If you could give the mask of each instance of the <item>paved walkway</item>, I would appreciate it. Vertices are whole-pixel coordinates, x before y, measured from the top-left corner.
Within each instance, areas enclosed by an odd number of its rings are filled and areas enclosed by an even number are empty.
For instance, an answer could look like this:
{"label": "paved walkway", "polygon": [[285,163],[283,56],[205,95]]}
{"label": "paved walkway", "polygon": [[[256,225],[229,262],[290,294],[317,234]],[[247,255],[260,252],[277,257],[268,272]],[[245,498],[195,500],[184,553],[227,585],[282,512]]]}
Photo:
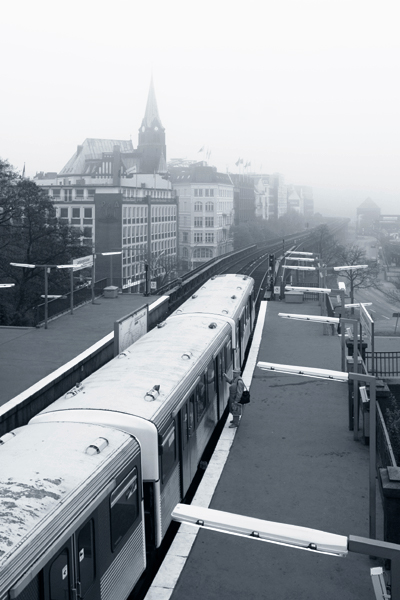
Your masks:
{"label": "paved walkway", "polygon": [[0,406],[69,361],[113,331],[115,321],[143,305],[154,302],[159,296],[144,297],[140,294],[123,294],[114,299],[98,298],[95,304],[89,303],[74,309],[73,315],[68,313],[48,322],[48,329],[38,328],[0,327]]}
{"label": "paved walkway", "polygon": [[[256,332],[252,350],[244,375],[245,383],[251,383],[251,403],[246,409],[238,430],[225,428],[213,458],[207,469],[200,488],[192,504],[263,519],[303,526],[347,536],[351,534],[368,537],[369,511],[368,495],[369,457],[368,448],[353,439],[353,433],[348,430],[347,384],[271,373],[253,367],[257,361],[263,361],[340,370],[341,354],[339,337],[322,335],[322,326],[318,323],[285,320],[278,317],[278,312],[319,314],[319,306],[310,304],[302,305],[269,302],[262,331]],[[350,554],[345,558],[327,556],[206,530],[181,525],[175,543],[145,600],[229,600],[273,599],[278,600],[366,600],[374,598],[369,569],[380,564],[365,556]],[[261,338],[258,347],[257,334]]]}

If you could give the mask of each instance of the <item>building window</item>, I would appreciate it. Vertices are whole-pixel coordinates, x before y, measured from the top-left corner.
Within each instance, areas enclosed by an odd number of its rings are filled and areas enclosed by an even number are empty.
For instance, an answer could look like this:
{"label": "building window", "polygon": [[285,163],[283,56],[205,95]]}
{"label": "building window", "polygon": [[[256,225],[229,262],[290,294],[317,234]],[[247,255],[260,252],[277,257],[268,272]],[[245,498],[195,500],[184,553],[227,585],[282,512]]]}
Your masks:
{"label": "building window", "polygon": [[207,202],[205,206],[206,213],[207,212],[213,212],[214,208],[214,206],[213,202]]}
{"label": "building window", "polygon": [[194,205],[194,211],[197,212],[202,212],[203,206],[204,205],[200,202],[196,202]]}
{"label": "building window", "polygon": [[195,217],[194,220],[194,227],[198,228],[202,228],[203,226],[203,218],[201,217]]}
{"label": "building window", "polygon": [[205,220],[205,227],[214,227],[214,218],[212,217],[206,217]]}
{"label": "building window", "polygon": [[213,256],[213,252],[211,248],[207,248],[202,247],[198,248],[195,248],[193,253],[193,257],[196,258],[212,258]]}
{"label": "building window", "polygon": [[199,233],[194,233],[194,242],[197,243],[202,243],[203,241],[203,234],[198,232]]}
{"label": "building window", "polygon": [[214,233],[206,233],[205,236],[205,242],[208,243],[214,243]]}
{"label": "building window", "polygon": [[84,190],[82,189],[77,189],[76,192],[76,197],[79,198],[83,198],[84,196]]}
{"label": "building window", "polygon": [[198,197],[198,189],[194,189],[194,196],[197,197]]}
{"label": "building window", "polygon": [[60,189],[54,189],[52,190],[53,198],[55,198],[59,199],[60,197]]}
{"label": "building window", "polygon": [[188,243],[188,232],[183,232],[183,243]]}

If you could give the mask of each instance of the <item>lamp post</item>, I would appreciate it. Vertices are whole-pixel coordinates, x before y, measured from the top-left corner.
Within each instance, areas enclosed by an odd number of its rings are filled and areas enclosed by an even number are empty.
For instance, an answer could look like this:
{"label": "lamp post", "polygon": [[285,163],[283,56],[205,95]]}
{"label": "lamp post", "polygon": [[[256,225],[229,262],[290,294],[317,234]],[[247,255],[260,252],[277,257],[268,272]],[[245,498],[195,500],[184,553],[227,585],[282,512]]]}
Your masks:
{"label": "lamp post", "polygon": [[34,269],[37,268],[44,268],[45,290],[45,329],[47,329],[48,315],[48,274],[51,268],[56,268],[60,269],[69,268],[73,269],[74,265],[48,265],[38,264],[18,263],[10,262],[10,265],[17,267]]}
{"label": "lamp post", "polygon": [[285,365],[266,362],[258,362],[257,365],[260,369],[273,372],[303,376],[333,381],[344,382],[352,381],[369,383],[370,387],[370,398],[369,465],[369,534],[371,538],[376,539],[376,380],[375,376],[364,374],[360,374],[353,372],[347,373],[340,371],[289,365]]}

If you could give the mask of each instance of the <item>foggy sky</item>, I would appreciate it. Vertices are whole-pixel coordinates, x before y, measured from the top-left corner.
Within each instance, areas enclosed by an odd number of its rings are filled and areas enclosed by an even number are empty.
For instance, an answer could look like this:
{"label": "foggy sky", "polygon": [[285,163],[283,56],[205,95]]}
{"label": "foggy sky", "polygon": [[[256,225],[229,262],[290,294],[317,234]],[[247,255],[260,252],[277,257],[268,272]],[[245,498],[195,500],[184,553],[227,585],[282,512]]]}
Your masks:
{"label": "foggy sky", "polygon": [[239,172],[234,163],[240,158],[251,163],[251,169],[267,173],[281,172],[288,183],[314,186],[316,210],[325,214],[341,213],[354,217],[356,207],[369,195],[385,212],[400,213],[399,150],[399,115],[400,99],[399,68],[398,2],[390,0],[271,0],[242,2],[163,0],[96,2],[92,0],[49,1],[15,0],[2,9],[0,28],[2,67],[0,103],[0,155],[21,172],[25,163],[28,177],[39,171],[60,171],[86,137],[131,139],[136,148],[139,128],[144,112],[152,73],[161,121],[166,130],[167,158],[205,159],[201,146],[210,152],[209,162],[221,171]]}

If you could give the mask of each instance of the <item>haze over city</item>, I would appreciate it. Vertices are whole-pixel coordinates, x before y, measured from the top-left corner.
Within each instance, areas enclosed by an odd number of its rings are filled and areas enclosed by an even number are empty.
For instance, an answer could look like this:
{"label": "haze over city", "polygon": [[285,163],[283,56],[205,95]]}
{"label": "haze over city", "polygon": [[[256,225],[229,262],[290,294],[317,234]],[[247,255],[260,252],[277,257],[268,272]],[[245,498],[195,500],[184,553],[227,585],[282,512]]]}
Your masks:
{"label": "haze over city", "polygon": [[31,178],[39,171],[60,171],[85,138],[132,139],[135,146],[145,107],[150,80],[153,76],[160,117],[166,131],[167,159],[178,157],[205,161],[223,171],[240,172],[235,163],[241,158],[249,171],[284,174],[286,182],[314,187],[315,211],[328,215],[355,216],[356,207],[369,195],[385,213],[399,213],[400,185],[398,176],[400,128],[398,114],[400,90],[397,79],[400,46],[394,1],[338,0],[334,3],[323,0],[283,0],[234,4],[224,1],[191,4],[183,1],[134,3],[116,0],[108,6],[90,1],[53,2],[41,0],[35,3],[24,0],[4,7],[0,27],[0,43],[3,55],[0,140],[0,157]]}

